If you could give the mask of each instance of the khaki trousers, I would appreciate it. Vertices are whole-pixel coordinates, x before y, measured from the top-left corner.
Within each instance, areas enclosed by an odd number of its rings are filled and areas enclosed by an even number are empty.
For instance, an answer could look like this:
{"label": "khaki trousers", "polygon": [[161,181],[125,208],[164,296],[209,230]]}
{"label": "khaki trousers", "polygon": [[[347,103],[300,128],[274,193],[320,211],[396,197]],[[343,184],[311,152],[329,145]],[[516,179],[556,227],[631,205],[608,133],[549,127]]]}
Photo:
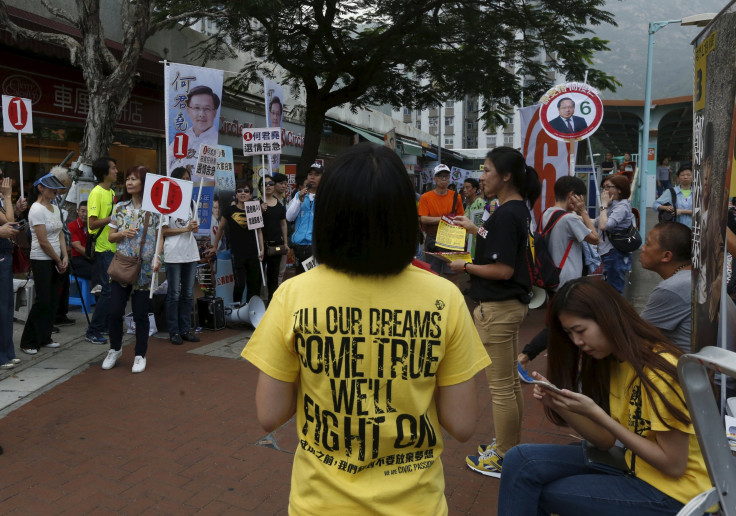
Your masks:
{"label": "khaki trousers", "polygon": [[492,362],[485,370],[492,398],[492,410],[496,439],[496,450],[501,457],[511,448],[521,442],[521,432],[523,413],[523,399],[519,376],[517,371],[518,339],[520,326],[528,311],[528,306],[513,298],[512,300],[480,302],[473,314],[478,333]]}

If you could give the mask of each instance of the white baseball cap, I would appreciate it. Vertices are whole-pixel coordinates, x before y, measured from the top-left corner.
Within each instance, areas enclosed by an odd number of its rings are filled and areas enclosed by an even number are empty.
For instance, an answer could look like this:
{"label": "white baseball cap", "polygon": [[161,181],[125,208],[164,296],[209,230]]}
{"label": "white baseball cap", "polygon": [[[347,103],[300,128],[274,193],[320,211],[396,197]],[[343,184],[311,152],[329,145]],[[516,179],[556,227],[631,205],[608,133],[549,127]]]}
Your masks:
{"label": "white baseball cap", "polygon": [[434,166],[433,172],[434,176],[444,172],[450,173],[450,170],[447,165],[443,164],[440,164],[435,167]]}

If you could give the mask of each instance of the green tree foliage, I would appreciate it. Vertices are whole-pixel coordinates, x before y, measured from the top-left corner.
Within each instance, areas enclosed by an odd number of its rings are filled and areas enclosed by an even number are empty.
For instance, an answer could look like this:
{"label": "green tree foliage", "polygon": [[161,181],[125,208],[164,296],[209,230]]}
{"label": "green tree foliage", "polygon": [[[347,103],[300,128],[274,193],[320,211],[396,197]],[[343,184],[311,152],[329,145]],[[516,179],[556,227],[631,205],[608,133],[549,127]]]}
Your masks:
{"label": "green tree foliage", "polygon": [[[582,81],[588,70],[588,83],[600,89],[615,89],[615,78],[592,68],[594,52],[607,49],[606,42],[592,35],[588,27],[604,23],[614,24],[611,14],[602,10],[605,0],[340,0],[232,0],[216,2],[201,0],[170,0],[164,9],[170,14],[213,7],[220,13],[216,19],[222,32],[200,51],[213,58],[239,50],[250,54],[238,78],[243,84],[260,83],[263,76],[274,78],[303,93],[306,100],[305,143],[300,171],[316,157],[326,111],[345,104],[355,108],[385,104],[423,109],[447,99],[459,99],[469,94],[483,97],[477,117],[488,127],[499,125],[521,98],[538,99],[552,84],[551,71],[561,72],[568,80]],[[284,77],[274,77],[274,63],[284,71]]]}

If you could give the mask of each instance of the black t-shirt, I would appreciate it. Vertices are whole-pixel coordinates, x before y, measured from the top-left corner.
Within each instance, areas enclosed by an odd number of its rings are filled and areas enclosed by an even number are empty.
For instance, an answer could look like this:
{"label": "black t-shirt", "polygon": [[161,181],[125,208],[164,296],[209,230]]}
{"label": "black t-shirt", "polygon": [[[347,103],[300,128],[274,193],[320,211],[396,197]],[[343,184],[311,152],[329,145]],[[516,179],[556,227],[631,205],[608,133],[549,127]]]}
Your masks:
{"label": "black t-shirt", "polygon": [[256,238],[256,231],[248,229],[246,211],[238,208],[234,205],[230,205],[225,208],[223,215],[227,220],[228,239],[234,259],[253,257],[258,257],[258,252]]}
{"label": "black t-shirt", "polygon": [[264,222],[263,235],[265,242],[276,242],[280,244],[283,243],[283,234],[281,226],[281,221],[285,219],[286,215],[286,209],[281,203],[277,201],[275,206],[269,206],[263,213]]}
{"label": "black t-shirt", "polygon": [[474,264],[480,265],[500,263],[513,267],[514,272],[510,280],[490,280],[471,275],[470,298],[479,301],[499,301],[511,299],[525,300],[531,287],[530,274],[526,258],[526,248],[528,240],[528,226],[531,216],[525,201],[513,200],[501,204],[485,223],[477,236]]}

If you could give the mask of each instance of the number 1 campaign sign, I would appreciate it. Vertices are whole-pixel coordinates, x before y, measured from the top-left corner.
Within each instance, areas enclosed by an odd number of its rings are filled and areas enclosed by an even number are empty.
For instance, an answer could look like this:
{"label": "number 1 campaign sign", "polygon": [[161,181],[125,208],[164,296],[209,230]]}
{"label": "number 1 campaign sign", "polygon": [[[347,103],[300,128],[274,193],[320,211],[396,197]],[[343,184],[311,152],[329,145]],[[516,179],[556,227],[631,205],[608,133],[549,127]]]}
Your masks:
{"label": "number 1 campaign sign", "polygon": [[33,133],[32,112],[31,100],[23,98],[4,95],[2,97],[3,119],[3,131],[8,132],[15,132],[27,134]]}
{"label": "number 1 campaign sign", "polygon": [[174,218],[188,219],[190,214],[190,200],[192,196],[193,183],[190,181],[186,181],[169,177],[151,174],[147,174],[144,189],[142,208],[147,211],[168,215]]}
{"label": "number 1 campaign sign", "polygon": [[33,133],[32,112],[32,104],[30,99],[2,95],[3,127],[3,131],[8,132],[17,132],[18,136],[18,150],[19,166],[20,188],[21,198],[25,198],[24,191],[23,165],[21,135],[23,133]]}
{"label": "number 1 campaign sign", "polygon": [[[189,219],[190,215],[193,182],[147,173],[144,188],[142,209],[151,212],[169,216],[176,219]],[[154,266],[159,261],[158,250],[160,246],[164,217],[161,217],[156,238],[156,254],[153,261]],[[154,289],[153,284],[156,279],[156,275],[153,276],[149,297],[153,296]]]}

